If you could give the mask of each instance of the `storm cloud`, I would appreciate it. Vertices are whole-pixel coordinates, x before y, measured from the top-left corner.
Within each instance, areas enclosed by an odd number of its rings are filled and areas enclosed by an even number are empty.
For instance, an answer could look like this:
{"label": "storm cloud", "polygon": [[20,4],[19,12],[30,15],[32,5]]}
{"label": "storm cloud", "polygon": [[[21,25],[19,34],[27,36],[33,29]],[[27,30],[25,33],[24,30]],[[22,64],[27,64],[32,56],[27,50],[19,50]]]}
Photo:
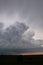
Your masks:
{"label": "storm cloud", "polygon": [[5,24],[4,27],[7,27],[11,24],[15,23],[17,21],[23,22],[28,25],[29,25],[29,26],[31,29],[32,30],[36,33],[35,34],[34,38],[37,39],[43,39],[43,0],[0,0],[0,22],[3,22]]}
{"label": "storm cloud", "polygon": [[43,0],[0,0],[0,48],[11,48],[9,49],[14,48],[18,49],[19,47],[19,49],[22,48],[20,49],[27,48],[34,48],[43,47]]}
{"label": "storm cloud", "polygon": [[[43,41],[39,40],[34,40],[33,37],[35,34],[33,31],[28,31],[26,34],[26,31],[30,28],[23,23],[16,22],[16,23],[12,25],[5,29],[4,30],[2,26],[0,26],[0,48],[30,48],[41,47],[42,44],[43,46]],[[0,24],[4,25],[1,23],[0,23]]]}

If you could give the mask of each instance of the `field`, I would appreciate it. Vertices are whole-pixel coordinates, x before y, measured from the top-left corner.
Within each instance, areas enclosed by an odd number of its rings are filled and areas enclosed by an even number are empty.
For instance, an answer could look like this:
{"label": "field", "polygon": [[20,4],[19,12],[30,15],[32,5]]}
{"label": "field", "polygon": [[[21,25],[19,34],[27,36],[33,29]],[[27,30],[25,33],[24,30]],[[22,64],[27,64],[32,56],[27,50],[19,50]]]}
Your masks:
{"label": "field", "polygon": [[[25,65],[28,65],[28,64],[31,65],[34,64],[34,65],[37,65],[37,64],[39,65],[40,64],[42,65],[43,62],[43,54],[42,54],[39,52],[40,54],[34,54],[32,53],[32,54],[31,53],[28,53],[27,54],[26,53],[21,55],[0,55],[0,63],[3,63],[3,64],[15,64],[15,65],[18,65],[19,64],[19,65],[24,65],[25,64]],[[27,64],[27,63],[29,63]],[[42,53],[43,53],[43,52]]]}

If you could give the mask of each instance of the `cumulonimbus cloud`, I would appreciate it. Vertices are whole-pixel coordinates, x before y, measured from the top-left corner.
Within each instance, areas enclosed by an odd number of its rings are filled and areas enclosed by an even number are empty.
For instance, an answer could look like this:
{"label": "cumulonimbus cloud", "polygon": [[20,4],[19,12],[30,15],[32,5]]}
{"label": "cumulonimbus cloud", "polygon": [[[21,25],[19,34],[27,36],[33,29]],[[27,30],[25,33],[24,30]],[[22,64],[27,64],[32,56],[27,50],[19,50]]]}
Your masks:
{"label": "cumulonimbus cloud", "polygon": [[26,32],[28,33],[24,35],[24,31],[25,32],[30,28],[23,23],[16,22],[14,25],[12,25],[5,29],[3,29],[3,25],[4,24],[0,23],[0,48],[30,48],[41,47],[42,44],[43,46],[43,40],[35,40],[33,39],[34,33],[35,32],[30,31]]}

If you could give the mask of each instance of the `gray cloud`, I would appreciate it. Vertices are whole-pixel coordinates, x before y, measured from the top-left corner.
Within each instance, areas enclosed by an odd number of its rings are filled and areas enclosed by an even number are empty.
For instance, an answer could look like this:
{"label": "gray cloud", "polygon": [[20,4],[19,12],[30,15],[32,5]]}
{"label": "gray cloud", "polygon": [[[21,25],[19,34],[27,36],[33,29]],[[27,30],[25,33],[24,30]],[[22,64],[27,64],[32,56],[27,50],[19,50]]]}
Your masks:
{"label": "gray cloud", "polygon": [[[31,28],[32,29],[36,32],[38,31],[39,32],[41,33],[39,36],[42,36],[43,39],[42,33],[43,34],[43,0],[0,0],[0,21],[3,21],[3,18],[6,24],[8,23],[9,25],[11,20],[12,23],[14,21],[15,17],[17,21],[19,17],[20,22],[21,21],[22,21],[30,26]],[[18,17],[17,18],[16,17],[17,14]],[[11,19],[10,20],[10,21],[7,20]],[[4,18],[5,16],[5,20]],[[24,22],[24,20],[25,20],[25,21]],[[36,31],[35,31],[35,30],[36,30]]]}
{"label": "gray cloud", "polygon": [[[14,25],[9,26],[8,28],[4,29],[3,30],[3,25],[1,22],[0,25],[0,48],[30,48],[41,47],[42,44],[43,46],[43,40],[39,39],[41,40],[34,40],[33,38],[35,35],[35,33],[33,33],[39,31],[37,32],[41,33],[41,35],[39,33],[39,37],[41,37],[42,36],[42,39],[43,37],[42,34],[43,35],[43,0],[0,0],[0,21],[4,21],[2,22],[4,23],[5,20],[5,24],[8,25],[11,23],[12,24],[11,22],[14,22],[12,21],[16,22],[14,20],[16,17],[17,22],[19,17],[20,21],[20,22],[24,21],[23,22],[23,23],[21,23],[18,23],[18,22],[14,24]],[[29,29],[28,26],[25,25],[25,24],[29,25],[29,27],[33,30],[35,31],[29,31],[25,34],[24,33]],[[24,24],[22,24],[24,23],[26,23]]]}
{"label": "gray cloud", "polygon": [[[18,22],[16,24],[5,29],[4,31],[3,30],[0,30],[0,47],[3,47],[3,46],[6,47],[6,43],[8,45],[8,47],[13,47],[14,46],[15,47],[15,44],[16,46],[19,46],[19,44],[22,38],[22,35],[25,32],[25,30],[27,30],[28,28],[27,26],[25,26],[25,24],[22,23],[18,23]],[[5,44],[5,45],[1,45],[1,44]],[[21,44],[23,44],[21,43]],[[3,42],[2,41],[3,41]],[[7,43],[8,43],[8,44]]]}
{"label": "gray cloud", "polygon": [[41,47],[42,44],[43,46],[43,40],[35,40],[33,39],[34,33],[33,31],[28,31],[25,35],[24,33],[29,29],[28,26],[27,26],[23,23],[16,22],[14,25],[12,25],[9,27],[5,29],[0,30],[0,48],[34,48]]}

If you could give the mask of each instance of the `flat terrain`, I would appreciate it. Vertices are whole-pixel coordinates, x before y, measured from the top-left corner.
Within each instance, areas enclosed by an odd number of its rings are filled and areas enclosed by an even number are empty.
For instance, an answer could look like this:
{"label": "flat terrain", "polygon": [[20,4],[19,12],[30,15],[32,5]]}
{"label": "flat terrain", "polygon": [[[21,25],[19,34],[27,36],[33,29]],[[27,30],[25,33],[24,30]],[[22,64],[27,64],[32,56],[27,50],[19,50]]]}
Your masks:
{"label": "flat terrain", "polygon": [[[26,56],[26,52],[23,56],[23,54],[21,55],[0,55],[0,63],[4,63],[2,64],[6,63],[7,64],[8,63],[13,64],[14,62],[14,65],[39,65],[43,65],[43,54],[41,55],[42,54],[38,55],[40,54],[36,55],[29,55],[30,53],[28,55],[28,52]],[[30,64],[28,64],[28,63],[29,63]]]}
{"label": "flat terrain", "polygon": [[27,53],[22,53],[18,55],[43,55],[43,52],[31,52]]}

